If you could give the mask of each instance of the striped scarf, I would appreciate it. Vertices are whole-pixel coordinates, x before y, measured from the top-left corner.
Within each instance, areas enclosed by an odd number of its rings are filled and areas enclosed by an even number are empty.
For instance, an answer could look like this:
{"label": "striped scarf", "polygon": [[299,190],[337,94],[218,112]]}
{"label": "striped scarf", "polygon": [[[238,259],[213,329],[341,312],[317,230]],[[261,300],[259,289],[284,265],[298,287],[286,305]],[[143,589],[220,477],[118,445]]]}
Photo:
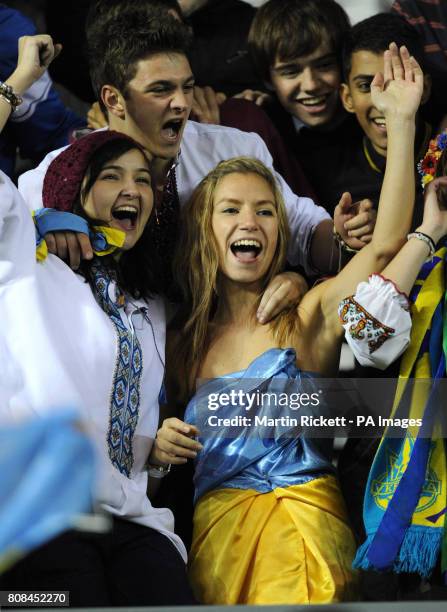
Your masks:
{"label": "striped scarf", "polygon": [[443,247],[422,267],[411,294],[413,326],[410,344],[403,357],[391,416],[395,418],[421,419],[421,425],[407,428],[404,438],[390,427],[385,431],[370,471],[365,495],[363,515],[367,538],[357,552],[353,566],[362,569],[389,570],[396,572],[415,572],[426,578],[430,575],[442,550],[441,570],[447,571],[446,520],[446,494],[447,478],[445,442],[441,435],[442,406],[439,397],[439,382],[445,376],[447,344],[447,319],[444,315],[446,305],[445,292],[445,264],[447,249]]}

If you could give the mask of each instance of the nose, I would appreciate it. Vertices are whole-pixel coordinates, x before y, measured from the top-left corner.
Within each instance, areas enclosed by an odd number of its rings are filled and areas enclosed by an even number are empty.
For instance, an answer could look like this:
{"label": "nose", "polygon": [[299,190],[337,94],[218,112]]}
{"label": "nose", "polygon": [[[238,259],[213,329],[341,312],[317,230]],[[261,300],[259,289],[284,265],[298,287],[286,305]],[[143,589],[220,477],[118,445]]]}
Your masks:
{"label": "nose", "polygon": [[124,183],[122,187],[121,194],[124,196],[130,198],[128,199],[133,199],[139,197],[139,192],[137,183],[131,178],[128,178]]}
{"label": "nose", "polygon": [[247,231],[257,231],[258,227],[257,217],[254,210],[248,209],[241,211],[239,219],[239,225],[240,229]]}
{"label": "nose", "polygon": [[304,91],[311,92],[318,88],[318,80],[316,72],[312,67],[308,66],[303,69],[301,76],[301,89]]}
{"label": "nose", "polygon": [[189,104],[185,92],[179,88],[175,93],[171,101],[171,109],[177,112],[182,112],[187,109]]}

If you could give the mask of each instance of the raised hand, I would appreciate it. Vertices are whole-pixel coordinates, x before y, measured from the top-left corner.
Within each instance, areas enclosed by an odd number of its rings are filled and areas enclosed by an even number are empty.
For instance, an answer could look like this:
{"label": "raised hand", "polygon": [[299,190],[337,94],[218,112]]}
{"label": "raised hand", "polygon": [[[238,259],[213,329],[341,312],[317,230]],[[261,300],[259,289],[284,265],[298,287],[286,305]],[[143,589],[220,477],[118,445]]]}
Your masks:
{"label": "raised hand", "polygon": [[13,87],[15,92],[20,94],[25,92],[34,82],[40,78],[53,60],[60,52],[63,47],[59,44],[54,45],[51,36],[43,34],[34,36],[24,36],[18,39],[18,60],[16,69],[8,80]]}
{"label": "raised hand", "polygon": [[411,120],[415,115],[420,104],[424,86],[424,75],[417,61],[409,53],[406,47],[402,46],[399,50],[395,43],[391,43],[388,50],[384,54],[384,73],[377,73],[371,84],[371,95],[374,106],[383,113],[387,119],[396,116]]}

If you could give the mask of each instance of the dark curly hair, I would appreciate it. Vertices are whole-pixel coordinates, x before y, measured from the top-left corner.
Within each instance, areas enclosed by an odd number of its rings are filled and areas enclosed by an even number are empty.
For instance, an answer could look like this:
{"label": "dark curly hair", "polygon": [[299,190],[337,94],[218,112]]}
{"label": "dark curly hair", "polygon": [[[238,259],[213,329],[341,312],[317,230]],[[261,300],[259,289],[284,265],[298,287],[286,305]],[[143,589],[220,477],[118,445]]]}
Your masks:
{"label": "dark curly hair", "polygon": [[93,88],[104,112],[105,108],[101,101],[101,89],[105,84],[114,85],[126,99],[128,92],[126,87],[136,74],[137,62],[159,52],[175,52],[187,55],[192,39],[191,30],[169,12],[169,6],[158,1],[154,3],[148,0],[98,0],[91,7],[88,14],[86,24],[87,51]]}
{"label": "dark curly hair", "polygon": [[405,45],[409,51],[415,58],[424,71],[424,52],[420,37],[416,30],[409,25],[399,16],[389,13],[379,13],[356,24],[345,39],[343,47],[343,74],[347,83],[352,65],[352,56],[355,51],[368,51],[377,54],[381,54],[388,49],[390,43],[395,42],[398,47]]}

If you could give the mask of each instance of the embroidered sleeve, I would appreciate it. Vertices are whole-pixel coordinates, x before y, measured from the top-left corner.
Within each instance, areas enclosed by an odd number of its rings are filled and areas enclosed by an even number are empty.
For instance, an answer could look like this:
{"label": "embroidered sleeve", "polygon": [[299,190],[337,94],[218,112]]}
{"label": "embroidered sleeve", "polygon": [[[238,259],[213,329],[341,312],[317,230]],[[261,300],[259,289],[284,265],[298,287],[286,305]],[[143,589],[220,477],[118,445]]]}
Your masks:
{"label": "embroidered sleeve", "polygon": [[409,305],[407,297],[398,290],[392,282],[374,273],[367,282],[363,282],[358,285],[355,295],[346,298],[339,304],[339,319],[345,330],[345,337],[360,365],[385,369],[404,352],[409,343],[411,327],[411,318],[409,312]]}

